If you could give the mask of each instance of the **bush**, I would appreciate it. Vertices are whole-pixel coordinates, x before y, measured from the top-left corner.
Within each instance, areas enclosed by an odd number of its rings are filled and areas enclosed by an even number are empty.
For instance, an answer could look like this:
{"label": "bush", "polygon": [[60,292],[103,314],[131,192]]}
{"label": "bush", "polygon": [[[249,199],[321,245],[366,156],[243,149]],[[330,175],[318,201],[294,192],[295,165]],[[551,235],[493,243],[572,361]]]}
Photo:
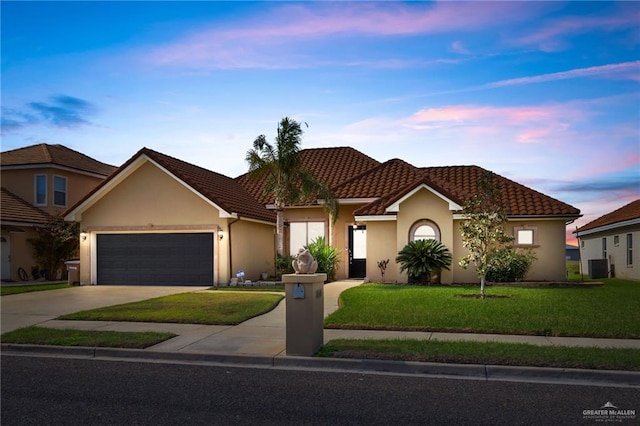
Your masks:
{"label": "bush", "polygon": [[490,266],[487,275],[486,280],[493,282],[514,282],[523,280],[535,258],[530,252],[519,252],[510,248],[506,248],[497,252],[490,256],[489,261]]}
{"label": "bush", "polygon": [[396,261],[401,267],[400,272],[407,271],[408,278],[410,284],[430,284],[433,274],[438,272],[442,269],[448,269],[451,264],[452,257],[446,246],[437,240],[417,240],[409,243],[399,252]]}
{"label": "bush", "polygon": [[335,276],[336,270],[340,261],[338,251],[333,246],[327,245],[324,237],[319,237],[305,247],[318,263],[318,272],[327,274],[327,281],[331,282],[335,280]]}
{"label": "bush", "polygon": [[294,271],[292,264],[294,256],[278,255],[276,259],[275,265],[276,271],[276,277],[279,281],[283,274],[293,273]]}

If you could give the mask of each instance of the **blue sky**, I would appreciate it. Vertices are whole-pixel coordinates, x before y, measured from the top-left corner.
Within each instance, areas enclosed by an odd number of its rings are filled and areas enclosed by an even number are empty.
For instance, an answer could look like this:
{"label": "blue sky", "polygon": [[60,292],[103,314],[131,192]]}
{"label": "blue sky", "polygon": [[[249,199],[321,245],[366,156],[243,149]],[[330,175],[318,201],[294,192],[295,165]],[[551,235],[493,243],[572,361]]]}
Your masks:
{"label": "blue sky", "polygon": [[580,208],[585,216],[568,228],[579,226],[640,196],[640,2],[65,2],[2,2],[2,151],[42,142],[63,144],[107,163],[119,165],[144,146],[233,177],[246,172],[245,154],[260,133],[272,141],[278,121],[285,115],[307,123],[302,147],[351,146],[380,161],[399,157],[417,166],[477,164]]}

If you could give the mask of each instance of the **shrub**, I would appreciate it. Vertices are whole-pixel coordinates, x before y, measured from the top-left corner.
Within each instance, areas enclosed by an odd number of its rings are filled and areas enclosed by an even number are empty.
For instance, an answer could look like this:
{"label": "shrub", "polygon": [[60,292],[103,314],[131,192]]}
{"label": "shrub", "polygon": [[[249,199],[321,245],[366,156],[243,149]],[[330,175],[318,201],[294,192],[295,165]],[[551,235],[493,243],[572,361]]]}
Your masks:
{"label": "shrub", "polygon": [[438,272],[442,269],[449,269],[452,259],[451,255],[446,246],[437,240],[417,240],[409,243],[399,252],[396,261],[401,267],[400,272],[407,271],[408,278],[410,284],[429,284],[433,274]]}
{"label": "shrub", "polygon": [[505,248],[493,254],[489,258],[489,269],[487,275],[487,280],[493,282],[510,282],[521,281],[526,275],[531,265],[536,257],[530,252],[519,252],[510,248]]}
{"label": "shrub", "polygon": [[294,271],[292,264],[294,257],[286,255],[277,255],[275,264],[276,272],[276,277],[279,281],[283,274],[293,273]]}
{"label": "shrub", "polygon": [[331,246],[326,244],[324,237],[319,237],[305,247],[318,263],[318,272],[327,274],[327,281],[334,281],[337,267],[340,261],[337,249]]}

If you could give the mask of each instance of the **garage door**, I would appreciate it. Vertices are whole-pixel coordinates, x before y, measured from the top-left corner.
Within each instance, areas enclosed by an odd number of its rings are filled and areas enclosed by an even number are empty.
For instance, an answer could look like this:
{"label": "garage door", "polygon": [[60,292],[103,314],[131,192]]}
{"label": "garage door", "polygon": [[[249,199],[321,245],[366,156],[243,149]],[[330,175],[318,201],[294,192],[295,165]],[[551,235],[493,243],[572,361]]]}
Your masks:
{"label": "garage door", "polygon": [[97,234],[97,284],[140,285],[211,285],[213,281],[213,233],[179,233],[153,234]]}

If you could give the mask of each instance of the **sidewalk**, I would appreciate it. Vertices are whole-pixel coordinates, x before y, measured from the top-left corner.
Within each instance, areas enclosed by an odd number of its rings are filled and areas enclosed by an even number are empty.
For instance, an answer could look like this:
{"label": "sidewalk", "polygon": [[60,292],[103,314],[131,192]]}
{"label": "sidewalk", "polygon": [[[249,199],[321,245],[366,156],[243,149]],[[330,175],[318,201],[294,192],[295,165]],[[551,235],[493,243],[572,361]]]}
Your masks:
{"label": "sidewalk", "polygon": [[[93,321],[47,320],[38,324],[42,327],[113,331],[169,331],[179,336],[143,350],[130,350],[83,348],[94,352],[85,353],[81,348],[49,348],[52,352],[82,353],[88,356],[115,356],[159,359],[266,364],[272,367],[295,364],[308,367],[321,365],[325,368],[373,368],[385,371],[430,371],[434,374],[475,376],[479,375],[488,380],[489,370],[510,376],[526,375],[540,378],[540,374],[566,380],[570,372],[565,369],[548,369],[513,367],[460,365],[364,360],[346,360],[294,357],[286,356],[285,299],[271,312],[251,319],[236,326],[219,326],[211,325]],[[354,339],[395,339],[456,340],[492,342],[523,343],[542,345],[630,348],[640,349],[640,339],[605,339],[574,337],[559,337],[458,333],[324,329],[324,343],[337,338]],[[361,284],[361,281],[336,281],[325,286],[324,299],[325,316],[338,309],[338,296],[344,290]],[[640,373],[604,372],[599,373],[589,370],[580,370],[586,372],[578,376],[584,378],[599,375],[616,384],[623,383],[640,386]],[[3,345],[3,350],[40,352],[46,349],[14,345]],[[622,380],[615,374],[622,374],[626,377]]]}
{"label": "sidewalk", "polygon": [[[208,353],[275,356],[285,355],[286,335],[285,330],[286,304],[284,299],[275,309],[265,314],[246,321],[236,326],[228,326],[158,323],[136,323],[97,321],[49,320],[38,325],[42,327],[113,331],[169,331],[179,336],[148,348],[144,351],[198,353],[203,354]],[[557,337],[490,334],[361,330],[325,329],[324,334],[325,343],[333,339],[398,339],[405,338],[414,339],[451,341],[456,340],[491,342],[524,343],[539,345],[633,348],[640,349],[640,339],[609,339],[574,337]],[[342,291],[361,284],[360,281],[346,280],[325,284],[324,305],[326,316],[338,309],[338,297]]]}

